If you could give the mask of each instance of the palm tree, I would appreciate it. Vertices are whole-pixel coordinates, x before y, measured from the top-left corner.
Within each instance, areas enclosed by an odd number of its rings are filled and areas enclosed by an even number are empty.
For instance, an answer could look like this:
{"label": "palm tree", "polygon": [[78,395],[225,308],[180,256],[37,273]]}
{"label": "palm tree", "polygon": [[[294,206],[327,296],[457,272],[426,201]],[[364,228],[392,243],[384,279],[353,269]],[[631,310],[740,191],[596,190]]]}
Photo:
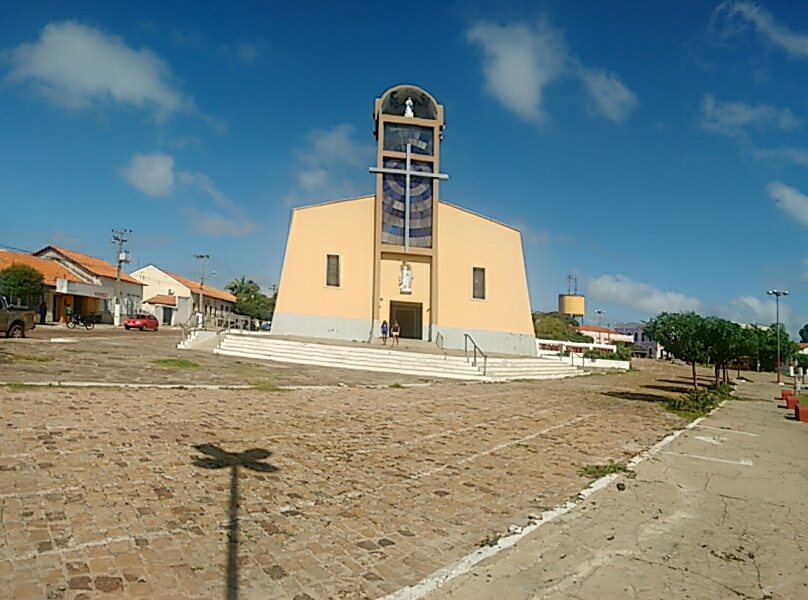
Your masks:
{"label": "palm tree", "polygon": [[247,297],[260,291],[260,286],[251,280],[248,280],[243,276],[230,282],[225,286],[225,290],[238,297]]}

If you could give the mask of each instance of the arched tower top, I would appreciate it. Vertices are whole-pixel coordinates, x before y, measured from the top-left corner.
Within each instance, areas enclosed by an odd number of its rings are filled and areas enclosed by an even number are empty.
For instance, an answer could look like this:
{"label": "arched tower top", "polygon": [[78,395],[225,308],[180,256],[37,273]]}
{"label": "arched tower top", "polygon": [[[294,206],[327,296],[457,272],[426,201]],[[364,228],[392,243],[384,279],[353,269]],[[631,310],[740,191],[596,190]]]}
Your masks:
{"label": "arched tower top", "polygon": [[428,92],[416,86],[410,85],[399,85],[387,90],[378,101],[376,119],[378,121],[379,114],[403,117],[407,112],[407,99],[411,100],[413,114],[414,118],[429,120],[442,120],[442,108]]}

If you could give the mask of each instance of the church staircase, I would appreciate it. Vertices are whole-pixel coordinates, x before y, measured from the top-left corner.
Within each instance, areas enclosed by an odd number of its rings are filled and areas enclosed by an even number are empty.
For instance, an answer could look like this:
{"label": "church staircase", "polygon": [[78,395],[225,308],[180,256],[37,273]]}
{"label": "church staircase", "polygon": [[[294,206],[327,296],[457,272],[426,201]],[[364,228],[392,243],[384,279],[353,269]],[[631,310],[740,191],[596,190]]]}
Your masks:
{"label": "church staircase", "polygon": [[248,335],[229,333],[222,336],[221,344],[213,352],[223,355],[345,369],[404,374],[420,377],[492,382],[522,379],[555,379],[584,374],[580,369],[555,361],[538,358],[520,358],[488,357],[485,372],[481,358],[476,367],[460,353],[439,350],[433,345],[429,345],[435,350],[428,352],[417,347],[413,348],[393,349],[387,346],[360,344],[348,344],[291,340],[257,334]]}

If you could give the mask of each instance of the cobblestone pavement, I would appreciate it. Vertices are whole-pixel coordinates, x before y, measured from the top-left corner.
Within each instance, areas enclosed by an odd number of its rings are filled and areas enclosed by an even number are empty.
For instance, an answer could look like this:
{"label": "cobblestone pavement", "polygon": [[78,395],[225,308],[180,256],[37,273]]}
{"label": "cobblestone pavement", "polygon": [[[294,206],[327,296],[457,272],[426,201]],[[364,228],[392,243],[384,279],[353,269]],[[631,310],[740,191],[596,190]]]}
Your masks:
{"label": "cobblestone pavement", "polygon": [[[363,372],[299,365],[293,365],[215,355],[211,352],[179,350],[175,347],[181,338],[180,330],[164,328],[157,332],[127,331],[110,327],[98,327],[90,331],[80,329],[70,330],[61,324],[36,327],[25,340],[2,340],[0,347],[0,382],[27,382],[48,381],[136,383],[210,384],[219,385],[246,384],[271,385],[340,385],[414,383],[431,380],[405,375]],[[178,358],[195,362],[199,368],[179,369],[158,365],[153,361],[167,358]]]}
{"label": "cobblestone pavement", "polygon": [[643,371],[542,382],[473,385],[441,384],[417,388],[344,388],[297,391],[113,389],[0,387],[0,598],[94,599],[99,598],[225,598],[228,573],[228,533],[231,499],[232,456],[244,452],[237,480],[239,501],[237,546],[239,597],[308,599],[377,598],[416,581],[504,533],[510,524],[525,525],[527,514],[559,505],[588,482],[576,474],[581,465],[626,460],[682,424],[656,402],[686,383],[687,370],[669,366],[649,366]]}

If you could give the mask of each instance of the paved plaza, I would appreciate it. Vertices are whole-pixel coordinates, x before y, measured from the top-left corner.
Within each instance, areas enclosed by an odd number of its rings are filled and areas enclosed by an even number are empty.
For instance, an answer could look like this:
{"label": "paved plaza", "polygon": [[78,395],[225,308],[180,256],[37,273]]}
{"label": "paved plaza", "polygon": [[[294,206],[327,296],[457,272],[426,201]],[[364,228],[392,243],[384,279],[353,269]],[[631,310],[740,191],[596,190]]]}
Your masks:
{"label": "paved plaza", "polygon": [[[101,331],[73,342],[51,342],[52,332],[0,345],[0,370],[5,381],[94,380],[124,383],[134,378],[170,383],[258,384],[254,389],[145,389],[5,386],[0,388],[0,597],[84,600],[99,598],[225,598],[228,580],[238,585],[238,598],[293,598],[297,600],[381,597],[417,581],[507,532],[509,525],[526,525],[527,516],[563,503],[589,482],[576,473],[584,465],[626,460],[684,424],[657,402],[687,385],[687,369],[644,362],[640,371],[543,382],[492,384],[425,383],[376,374],[253,363],[173,350],[177,333],[119,335]],[[152,365],[156,356],[180,356],[198,362],[203,368],[174,371]],[[268,383],[319,386],[276,391]],[[92,362],[100,372],[78,369]]]}

